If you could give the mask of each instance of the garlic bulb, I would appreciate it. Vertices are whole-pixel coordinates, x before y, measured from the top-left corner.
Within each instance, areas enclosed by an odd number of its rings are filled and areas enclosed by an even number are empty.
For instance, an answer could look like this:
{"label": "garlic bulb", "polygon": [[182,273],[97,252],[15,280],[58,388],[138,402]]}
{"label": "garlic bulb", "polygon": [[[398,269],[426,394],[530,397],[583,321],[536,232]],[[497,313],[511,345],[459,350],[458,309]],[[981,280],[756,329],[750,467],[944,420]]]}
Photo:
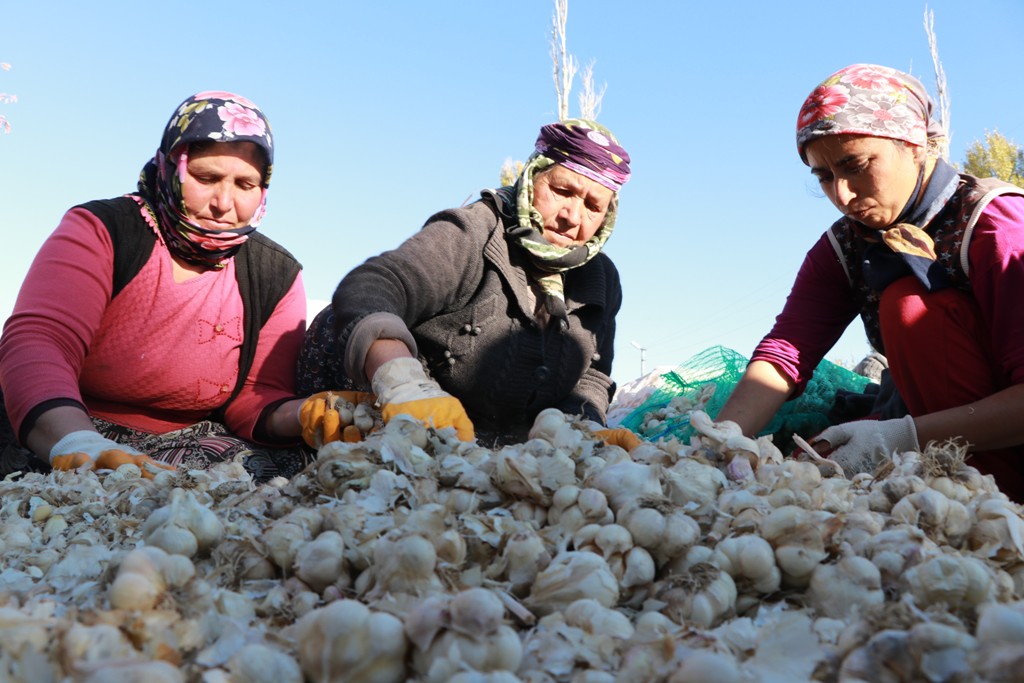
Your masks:
{"label": "garlic bulb", "polygon": [[992,575],[982,561],[972,557],[941,555],[925,561],[906,571],[903,576],[903,581],[922,607],[935,604],[941,604],[954,609],[975,607],[993,599],[995,587]]}
{"label": "garlic bulb", "polygon": [[656,466],[646,465],[627,460],[606,466],[589,477],[586,484],[604,493],[612,510],[617,513],[620,509],[638,500],[662,496],[662,488],[659,476],[661,469]]}
{"label": "garlic bulb", "polygon": [[826,513],[813,513],[793,505],[786,505],[776,509],[763,519],[761,525],[761,535],[774,547],[776,560],[785,584],[797,587],[806,587],[814,570],[827,556],[822,535],[825,521],[831,517]]}
{"label": "garlic bulb", "polygon": [[123,609],[151,609],[157,605],[169,587],[181,587],[194,576],[195,568],[189,558],[179,555],[171,555],[156,546],[142,546],[128,553],[121,562],[117,576],[110,588],[110,602],[113,607]]}
{"label": "garlic bulb", "polygon": [[192,557],[199,553],[205,553],[223,536],[224,528],[219,518],[208,508],[200,504],[192,492],[181,489],[174,489],[171,494],[170,503],[149,516],[140,529],[140,533],[147,543],[160,547],[170,553]]}
{"label": "garlic bulb", "polygon": [[749,534],[725,539],[718,543],[713,552],[710,561],[731,576],[737,585],[737,590],[742,593],[749,590],[762,595],[772,593],[779,589],[781,582],[781,573],[775,562],[774,550],[767,540],[755,535]]}
{"label": "garlic bulb", "polygon": [[683,625],[693,624],[702,628],[708,628],[716,624],[735,608],[737,593],[736,585],[728,573],[711,564],[700,563],[691,567],[687,575],[673,575],[655,584],[649,604],[665,614],[678,624]]}
{"label": "garlic bulb", "polygon": [[416,614],[418,607],[414,609],[409,623],[417,625],[410,635],[417,648],[413,651],[413,669],[431,683],[446,683],[459,671],[467,669],[480,672],[505,671],[514,672],[519,666],[522,656],[522,645],[515,631],[501,622],[504,612],[503,603],[494,593],[482,588],[465,590],[448,600],[446,611],[437,611],[438,602],[431,601],[426,604],[427,613],[437,619],[437,627],[432,635],[423,628],[427,619]]}
{"label": "garlic bulb", "polygon": [[807,593],[810,603],[818,613],[826,617],[839,618],[848,618],[872,605],[882,604],[885,599],[881,584],[881,572],[870,560],[850,554],[845,554],[835,564],[819,564],[812,574]]}
{"label": "garlic bulb", "polygon": [[314,540],[300,548],[295,555],[294,568],[296,576],[307,584],[315,591],[321,594],[326,587],[333,584],[345,589],[350,583],[344,556],[344,540],[339,532],[328,530],[319,534]]}
{"label": "garlic bulb", "polygon": [[371,611],[362,603],[352,600],[340,600],[308,613],[296,622],[292,630],[300,665],[308,680],[318,683],[397,683],[406,679],[404,658],[409,644],[404,635],[401,620],[389,614]]}
{"label": "garlic bulb", "polygon": [[891,514],[894,520],[924,529],[938,543],[958,547],[962,545],[972,524],[972,518],[963,504],[948,498],[942,493],[933,488],[926,488],[920,491],[905,496],[892,507]]}

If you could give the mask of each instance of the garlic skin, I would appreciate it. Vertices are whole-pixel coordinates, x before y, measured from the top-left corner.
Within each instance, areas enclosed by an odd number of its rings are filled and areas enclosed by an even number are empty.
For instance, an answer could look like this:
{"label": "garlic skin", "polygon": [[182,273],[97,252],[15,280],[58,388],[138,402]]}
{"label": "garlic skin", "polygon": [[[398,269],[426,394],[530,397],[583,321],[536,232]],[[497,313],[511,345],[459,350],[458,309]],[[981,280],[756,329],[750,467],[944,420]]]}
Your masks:
{"label": "garlic skin", "polygon": [[234,681],[249,683],[303,683],[302,671],[297,661],[278,649],[262,644],[253,643],[242,646],[226,665]]}
{"label": "garlic skin", "polygon": [[392,615],[380,612],[373,612],[360,602],[352,600],[338,600],[322,608],[312,610],[296,622],[292,629],[300,666],[307,679],[319,683],[398,683],[406,678],[404,661],[408,647],[401,621]]}
{"label": "garlic skin", "polygon": [[537,614],[543,615],[560,610],[579,599],[592,599],[606,607],[613,607],[619,601],[619,584],[611,569],[602,556],[587,551],[565,551],[554,557],[548,567],[538,574],[525,604]]}
{"label": "garlic skin", "polygon": [[667,683],[742,683],[746,680],[737,662],[732,656],[722,653],[707,651],[696,651],[683,658],[679,666],[667,679]]}
{"label": "garlic skin", "polygon": [[161,661],[126,663],[120,662],[104,666],[99,670],[84,679],[84,683],[185,683],[186,679],[184,674],[176,667],[169,663]]}

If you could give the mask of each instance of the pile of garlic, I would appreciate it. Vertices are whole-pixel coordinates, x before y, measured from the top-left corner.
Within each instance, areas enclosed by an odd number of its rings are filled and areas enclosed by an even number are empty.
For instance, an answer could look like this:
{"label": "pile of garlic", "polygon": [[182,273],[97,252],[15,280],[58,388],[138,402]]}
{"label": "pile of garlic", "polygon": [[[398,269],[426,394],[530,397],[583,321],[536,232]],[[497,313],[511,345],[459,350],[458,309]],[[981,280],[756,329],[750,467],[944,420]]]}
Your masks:
{"label": "pile of garlic", "polygon": [[149,480],[127,466],[115,472],[31,474],[0,484],[0,680],[46,683],[112,681],[242,683],[438,681],[512,683],[886,681],[1012,681],[1024,672],[1024,521],[1020,506],[1011,503],[952,446],[896,454],[883,472],[846,479],[824,464],[784,458],[768,437],[753,440],[695,410],[688,417],[698,432],[690,442],[643,443],[629,453],[596,438],[587,425],[551,409],[539,415],[527,442],[492,450],[398,418],[360,443],[328,443],[311,466],[291,480],[256,486],[237,462],[202,471],[164,472]]}

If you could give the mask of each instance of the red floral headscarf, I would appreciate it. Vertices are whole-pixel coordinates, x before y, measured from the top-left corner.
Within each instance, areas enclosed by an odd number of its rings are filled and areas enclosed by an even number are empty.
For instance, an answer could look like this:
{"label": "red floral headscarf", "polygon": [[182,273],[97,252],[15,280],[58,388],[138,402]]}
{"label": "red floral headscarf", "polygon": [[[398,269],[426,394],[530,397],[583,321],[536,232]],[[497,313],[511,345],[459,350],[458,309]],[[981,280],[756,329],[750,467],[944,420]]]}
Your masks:
{"label": "red floral headscarf", "polygon": [[836,72],[815,88],[802,105],[797,122],[797,144],[801,159],[807,164],[805,151],[809,142],[826,135],[857,134],[901,140],[913,145],[925,147],[932,153],[936,153],[946,135],[944,127],[940,121],[933,117],[933,104],[924,86],[913,76],[888,67],[869,64],[854,64]]}

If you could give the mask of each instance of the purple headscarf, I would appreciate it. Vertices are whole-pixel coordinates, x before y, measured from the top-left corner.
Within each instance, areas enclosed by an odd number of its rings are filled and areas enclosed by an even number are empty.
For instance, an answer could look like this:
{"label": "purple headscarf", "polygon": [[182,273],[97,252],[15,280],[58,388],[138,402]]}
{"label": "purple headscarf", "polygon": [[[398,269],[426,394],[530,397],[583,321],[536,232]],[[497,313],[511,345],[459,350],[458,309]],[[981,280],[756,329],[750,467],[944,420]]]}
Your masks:
{"label": "purple headscarf", "polygon": [[630,178],[629,155],[618,143],[610,131],[595,122],[583,119],[571,119],[542,127],[535,145],[536,152],[614,191],[618,192]]}
{"label": "purple headscarf", "polygon": [[801,158],[806,165],[806,147],[812,141],[822,136],[842,134],[857,134],[901,140],[916,146],[926,147],[930,153],[937,153],[946,135],[944,127],[940,121],[933,117],[933,104],[924,86],[913,76],[888,67],[869,64],[854,64],[839,70],[816,87],[802,105],[797,121],[797,146]]}

